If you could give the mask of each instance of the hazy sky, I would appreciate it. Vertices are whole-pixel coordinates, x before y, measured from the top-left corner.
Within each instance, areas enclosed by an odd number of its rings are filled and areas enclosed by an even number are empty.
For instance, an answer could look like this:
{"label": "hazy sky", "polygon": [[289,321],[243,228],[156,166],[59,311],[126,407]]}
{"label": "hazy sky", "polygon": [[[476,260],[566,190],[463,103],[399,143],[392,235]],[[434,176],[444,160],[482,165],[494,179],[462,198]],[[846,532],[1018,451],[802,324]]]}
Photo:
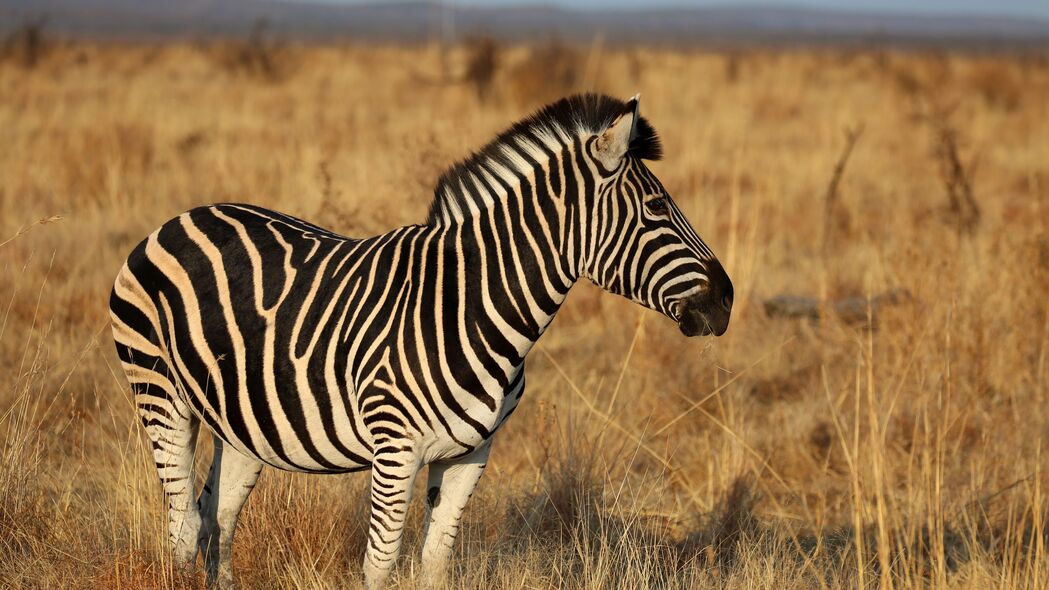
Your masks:
{"label": "hazy sky", "polygon": [[[543,4],[586,9],[599,9],[607,7],[644,9],[649,6],[696,6],[733,5],[829,8],[839,10],[872,11],[904,13],[961,14],[986,14],[993,15],[1049,18],[1049,0],[746,0],[740,1],[720,0],[444,0],[449,3],[482,6],[499,6],[529,4]],[[299,0],[304,1],[323,1],[331,3],[358,2],[363,0]]]}

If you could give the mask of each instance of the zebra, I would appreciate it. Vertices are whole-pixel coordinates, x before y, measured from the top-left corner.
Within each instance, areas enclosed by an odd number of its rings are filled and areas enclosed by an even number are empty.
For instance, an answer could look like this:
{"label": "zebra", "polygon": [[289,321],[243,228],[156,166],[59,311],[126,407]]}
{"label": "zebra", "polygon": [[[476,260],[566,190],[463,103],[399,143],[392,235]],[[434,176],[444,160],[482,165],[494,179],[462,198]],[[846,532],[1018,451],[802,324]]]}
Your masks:
{"label": "zebra", "polygon": [[[167,504],[169,541],[176,562],[192,568],[200,551],[209,585],[232,588],[231,554],[237,518],[264,466],[306,473],[370,472],[370,524],[363,568],[367,588],[382,588],[399,554],[403,528],[416,474],[427,465],[422,574],[424,584],[442,584],[465,505],[485,468],[493,436],[516,409],[525,389],[524,359],[551,322],[576,280],[583,278],[671,318],[685,336],[722,335],[728,328],[734,289],[724,269],[644,162],[662,157],[661,142],[651,124],[639,114],[639,96],[626,101],[588,93],[564,98],[516,123],[440,177],[426,222],[364,239],[346,237],[282,213],[243,203],[196,207],[163,224],[133,249],[115,280],[109,305],[116,348],[148,437]],[[192,467],[200,423],[210,430],[215,444],[212,466],[196,499]]]}

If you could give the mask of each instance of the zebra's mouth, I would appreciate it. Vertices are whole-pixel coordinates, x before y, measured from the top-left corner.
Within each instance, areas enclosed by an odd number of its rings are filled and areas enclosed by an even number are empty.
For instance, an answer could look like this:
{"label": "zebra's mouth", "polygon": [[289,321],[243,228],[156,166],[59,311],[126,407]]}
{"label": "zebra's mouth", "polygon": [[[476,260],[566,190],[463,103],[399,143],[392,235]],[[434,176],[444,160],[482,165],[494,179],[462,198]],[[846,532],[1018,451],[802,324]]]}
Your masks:
{"label": "zebra's mouth", "polygon": [[704,295],[697,295],[688,298],[680,299],[671,303],[669,307],[670,315],[677,323],[680,331],[687,337],[712,335],[719,336],[725,333],[728,326],[730,314],[727,308],[720,306],[711,306]]}
{"label": "zebra's mouth", "polygon": [[[696,310],[686,310],[678,321],[679,330],[687,337],[713,335],[720,335],[724,333],[724,329],[719,330],[712,326],[706,315]],[[727,328],[727,321],[724,327]]]}

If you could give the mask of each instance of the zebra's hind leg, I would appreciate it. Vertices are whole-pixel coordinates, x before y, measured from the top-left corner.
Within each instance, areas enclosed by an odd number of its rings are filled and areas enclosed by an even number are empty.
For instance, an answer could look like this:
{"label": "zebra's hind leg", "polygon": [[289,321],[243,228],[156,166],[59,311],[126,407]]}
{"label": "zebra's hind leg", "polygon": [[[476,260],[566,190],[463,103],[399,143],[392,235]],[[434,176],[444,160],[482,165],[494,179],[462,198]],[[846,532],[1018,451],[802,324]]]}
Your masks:
{"label": "zebra's hind leg", "polygon": [[371,475],[371,513],[369,539],[363,566],[366,586],[369,590],[377,590],[383,587],[399,555],[403,529],[414,481],[420,465],[419,457],[410,446],[378,448],[374,453]]}
{"label": "zebra's hind leg", "polygon": [[486,443],[469,454],[451,461],[429,464],[428,477],[424,541],[422,553],[422,580],[425,587],[439,587],[445,580],[449,561],[463,511],[486,465],[491,445]]}
{"label": "zebra's hind leg", "polygon": [[199,541],[200,550],[203,556],[209,585],[225,590],[234,588],[231,562],[233,539],[238,518],[241,510],[257,481],[263,464],[232,449],[226,449],[222,440],[214,436],[214,459],[197,504],[204,519]]}
{"label": "zebra's hind leg", "polygon": [[199,429],[199,420],[177,394],[174,385],[167,381],[161,383],[159,375],[152,373],[157,379],[150,381],[135,380],[142,377],[142,369],[128,371],[140,416],[152,445],[154,460],[168,505],[168,521],[169,541],[176,563],[190,567],[194,567],[197,550],[197,540],[201,525],[201,519],[194,501],[194,479],[193,468],[196,442]]}

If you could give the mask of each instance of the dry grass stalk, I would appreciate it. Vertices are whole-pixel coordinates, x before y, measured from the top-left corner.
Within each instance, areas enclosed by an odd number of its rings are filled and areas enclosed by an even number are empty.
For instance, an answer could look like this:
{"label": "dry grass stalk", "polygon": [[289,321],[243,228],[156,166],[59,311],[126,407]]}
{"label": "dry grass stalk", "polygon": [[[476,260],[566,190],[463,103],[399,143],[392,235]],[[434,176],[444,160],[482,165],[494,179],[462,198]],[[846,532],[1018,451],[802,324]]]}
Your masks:
{"label": "dry grass stalk", "polygon": [[12,242],[30,231],[35,227],[39,225],[45,225],[57,222],[64,218],[60,215],[52,215],[52,216],[41,218],[20,228],[15,234],[0,243],[0,248],[1,248]]}
{"label": "dry grass stalk", "polygon": [[[584,404],[588,411],[601,420],[606,426],[610,426],[621,435],[625,436],[653,459],[661,464],[669,479],[677,479],[683,490],[696,504],[700,506],[693,492],[695,486],[680,469],[675,468],[672,462],[662,453],[645,442],[644,437],[633,432],[620,424],[618,420],[596,407],[591,399],[587,396],[581,390],[549,352],[541,348],[540,352],[554,365],[560,375],[569,385],[572,391]],[[715,390],[708,398],[716,394]]]}

